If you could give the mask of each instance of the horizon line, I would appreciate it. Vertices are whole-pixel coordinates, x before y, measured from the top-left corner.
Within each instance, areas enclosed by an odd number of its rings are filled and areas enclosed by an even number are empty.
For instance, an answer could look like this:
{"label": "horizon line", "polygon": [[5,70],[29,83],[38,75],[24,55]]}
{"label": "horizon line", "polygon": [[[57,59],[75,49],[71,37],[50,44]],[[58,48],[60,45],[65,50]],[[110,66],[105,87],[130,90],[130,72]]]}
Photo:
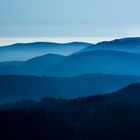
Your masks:
{"label": "horizon line", "polygon": [[19,43],[28,43],[43,42],[61,43],[65,43],[78,42],[82,42],[94,44],[105,41],[111,41],[116,39],[131,38],[136,38],[136,36],[134,37],[135,36],[131,37],[133,36],[128,36],[126,37],[0,37],[0,47],[5,46],[11,45]]}

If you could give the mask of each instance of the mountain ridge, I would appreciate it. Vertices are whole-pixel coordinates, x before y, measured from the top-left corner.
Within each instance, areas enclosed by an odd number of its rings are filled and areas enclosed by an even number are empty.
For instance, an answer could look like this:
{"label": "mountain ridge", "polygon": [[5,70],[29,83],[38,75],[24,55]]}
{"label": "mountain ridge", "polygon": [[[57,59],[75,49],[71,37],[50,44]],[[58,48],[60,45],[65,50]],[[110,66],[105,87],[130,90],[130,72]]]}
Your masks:
{"label": "mountain ridge", "polygon": [[128,38],[124,38],[116,39],[109,41],[102,41],[95,44],[93,44],[87,47],[82,50],[81,50],[78,52],[76,53],[80,53],[86,51],[100,50],[104,50],[104,49],[108,50],[112,50],[121,51],[127,52],[140,53],[140,37],[130,37]]}
{"label": "mountain ridge", "polygon": [[97,51],[82,52],[84,53],[76,54],[72,55],[67,58],[63,61],[50,68],[45,72],[44,71],[43,75],[52,76],[61,76],[59,77],[68,76],[77,76],[81,74],[90,73],[100,73],[113,74],[132,75],[140,75],[139,68],[140,55],[139,54],[124,52],[119,51],[103,50],[95,50]]}
{"label": "mountain ridge", "polygon": [[106,93],[109,93],[117,90],[123,87],[136,82],[140,82],[140,77],[136,76],[128,76],[104,74],[85,74],[87,75],[83,75],[76,77],[71,78],[67,77],[60,78],[58,77],[42,77],[34,76],[14,75],[4,75],[0,76],[0,92],[1,90],[0,99],[0,103],[4,102],[13,101],[21,99],[28,99],[26,98],[33,99],[37,99],[41,97],[72,98],[84,96],[95,95]]}
{"label": "mountain ridge", "polygon": [[44,42],[36,42],[32,43],[19,43],[3,47],[0,47],[0,56],[1,56],[0,60],[1,62],[8,61],[24,61],[30,59],[34,57],[43,55],[51,53],[55,54],[66,55],[70,55],[90,45],[91,44],[83,42],[79,42],[63,43],[64,44],[49,42],[50,43]]}

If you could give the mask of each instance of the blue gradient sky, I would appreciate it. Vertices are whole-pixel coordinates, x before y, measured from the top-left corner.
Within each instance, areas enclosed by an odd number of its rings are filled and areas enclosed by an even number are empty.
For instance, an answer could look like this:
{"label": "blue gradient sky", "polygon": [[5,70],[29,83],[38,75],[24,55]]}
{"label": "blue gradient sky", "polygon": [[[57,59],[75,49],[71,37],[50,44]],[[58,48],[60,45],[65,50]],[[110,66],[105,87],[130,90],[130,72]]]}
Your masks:
{"label": "blue gradient sky", "polygon": [[10,38],[8,37],[14,38],[19,37],[21,38],[32,37],[39,38],[37,37],[61,38],[65,37],[70,38],[92,38],[90,37],[97,38],[112,38],[132,36],[140,36],[140,7],[139,9],[140,1],[138,0],[0,0],[0,38]]}

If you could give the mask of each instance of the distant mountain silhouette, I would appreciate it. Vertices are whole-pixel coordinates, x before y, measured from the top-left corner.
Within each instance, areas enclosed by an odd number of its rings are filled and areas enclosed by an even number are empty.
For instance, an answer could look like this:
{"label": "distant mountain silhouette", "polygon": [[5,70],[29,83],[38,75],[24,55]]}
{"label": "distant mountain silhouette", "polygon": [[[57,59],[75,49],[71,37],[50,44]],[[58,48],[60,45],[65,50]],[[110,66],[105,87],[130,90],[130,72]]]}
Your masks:
{"label": "distant mountain silhouette", "polygon": [[51,76],[75,76],[82,74],[89,73],[101,73],[112,74],[131,75],[138,75],[140,76],[140,54],[122,52],[118,51],[99,50],[97,51],[91,51],[78,54],[71,55],[71,56],[67,58],[63,61],[50,68],[46,71],[42,74],[44,75]]}
{"label": "distant mountain silhouette", "polygon": [[0,103],[5,102],[13,101],[21,99],[38,99],[42,97],[71,98],[79,97],[84,96],[101,94],[108,93],[115,91],[129,84],[137,82],[140,82],[140,77],[132,76],[122,76],[116,75],[96,74],[88,74],[86,75],[80,76],[72,78],[66,78],[46,77],[26,76],[14,76],[6,75],[0,76]]}
{"label": "distant mountain silhouette", "polygon": [[76,54],[69,56],[65,56],[53,54],[48,54],[41,56],[33,58],[24,62],[18,62],[0,63],[0,74],[17,75],[27,75],[46,76],[69,77],[79,76],[79,75],[91,73],[101,73],[110,74],[129,75],[133,75],[140,76],[140,69],[139,65],[140,59],[140,54],[134,53],[129,53],[118,51],[99,50],[97,51],[91,51],[78,54]]}
{"label": "distant mountain silhouette", "polygon": [[33,58],[27,61],[26,61],[20,65],[17,69],[18,73],[17,71],[18,74],[29,75],[41,75],[39,74],[51,67],[60,62],[66,58],[66,56],[59,55],[53,54],[47,54],[45,55]]}
{"label": "distant mountain silhouette", "polygon": [[2,75],[6,74],[11,75],[38,75],[38,76],[42,74],[42,72],[43,72],[54,65],[60,62],[66,58],[66,56],[59,55],[55,54],[47,54],[45,55],[36,57],[28,60],[24,62],[6,62],[0,63],[0,74]]}
{"label": "distant mountain silhouette", "polygon": [[75,42],[62,44],[58,43],[40,42],[37,42],[33,43],[20,43],[8,46],[0,47],[0,62],[9,61],[24,61],[30,59],[34,57],[43,55],[53,53],[53,54],[68,55],[75,53],[75,52],[80,50],[90,45],[92,45],[91,44],[79,42]]}
{"label": "distant mountain silhouette", "polygon": [[[0,74],[16,74],[29,75],[46,76],[71,77],[89,73],[99,73],[112,74],[131,75],[135,75],[140,76],[140,70],[139,66],[140,56],[139,50],[140,52],[140,37],[137,38],[130,38],[118,39],[111,41],[101,42],[91,46],[91,44],[85,43],[75,42],[64,44],[50,43],[46,43],[42,42],[34,43],[16,44],[9,46],[0,48],[0,54],[1,58],[0,59],[7,60],[11,61],[15,59],[20,60],[30,59],[25,62],[9,65],[8,63],[0,64]],[[57,58],[59,54],[63,54],[68,55],[68,52],[70,56],[65,57],[65,60],[61,57]],[[51,56],[47,54],[52,52]],[[27,57],[22,59],[18,57]],[[82,50],[79,53],[78,50]]]}
{"label": "distant mountain silhouette", "polygon": [[126,52],[135,53],[140,53],[140,37],[137,37],[133,38],[127,38],[117,39],[110,41],[106,41],[100,42],[94,45],[90,45],[89,47],[84,48],[84,49],[79,51],[78,53],[81,53],[87,51],[103,50],[107,50],[118,51]]}

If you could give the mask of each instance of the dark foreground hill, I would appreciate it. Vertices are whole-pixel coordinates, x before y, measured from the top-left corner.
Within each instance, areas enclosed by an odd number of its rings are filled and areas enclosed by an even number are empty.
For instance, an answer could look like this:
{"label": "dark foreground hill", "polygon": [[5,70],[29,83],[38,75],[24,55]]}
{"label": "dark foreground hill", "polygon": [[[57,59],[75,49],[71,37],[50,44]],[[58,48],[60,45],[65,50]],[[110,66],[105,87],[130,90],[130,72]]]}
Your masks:
{"label": "dark foreground hill", "polygon": [[34,105],[32,109],[22,109],[22,110],[14,108],[10,110],[0,110],[0,139],[29,140],[54,140],[58,139],[65,140],[109,140],[139,140],[140,138],[140,92],[140,84],[133,84],[116,92],[111,94],[105,95],[92,96],[84,98],[80,98],[72,100],[68,100],[44,98],[39,102],[33,102],[37,105]]}
{"label": "dark foreground hill", "polygon": [[74,98],[84,96],[85,96],[108,93],[115,91],[129,84],[137,82],[140,82],[140,77],[132,76],[121,76],[117,75],[97,74],[89,74],[85,75],[82,75],[77,77],[69,78],[46,77],[26,76],[13,76],[7,75],[0,76],[0,103],[7,102],[9,102],[21,99],[38,99],[42,97],[51,97],[60,98],[58,97],[65,98]]}

